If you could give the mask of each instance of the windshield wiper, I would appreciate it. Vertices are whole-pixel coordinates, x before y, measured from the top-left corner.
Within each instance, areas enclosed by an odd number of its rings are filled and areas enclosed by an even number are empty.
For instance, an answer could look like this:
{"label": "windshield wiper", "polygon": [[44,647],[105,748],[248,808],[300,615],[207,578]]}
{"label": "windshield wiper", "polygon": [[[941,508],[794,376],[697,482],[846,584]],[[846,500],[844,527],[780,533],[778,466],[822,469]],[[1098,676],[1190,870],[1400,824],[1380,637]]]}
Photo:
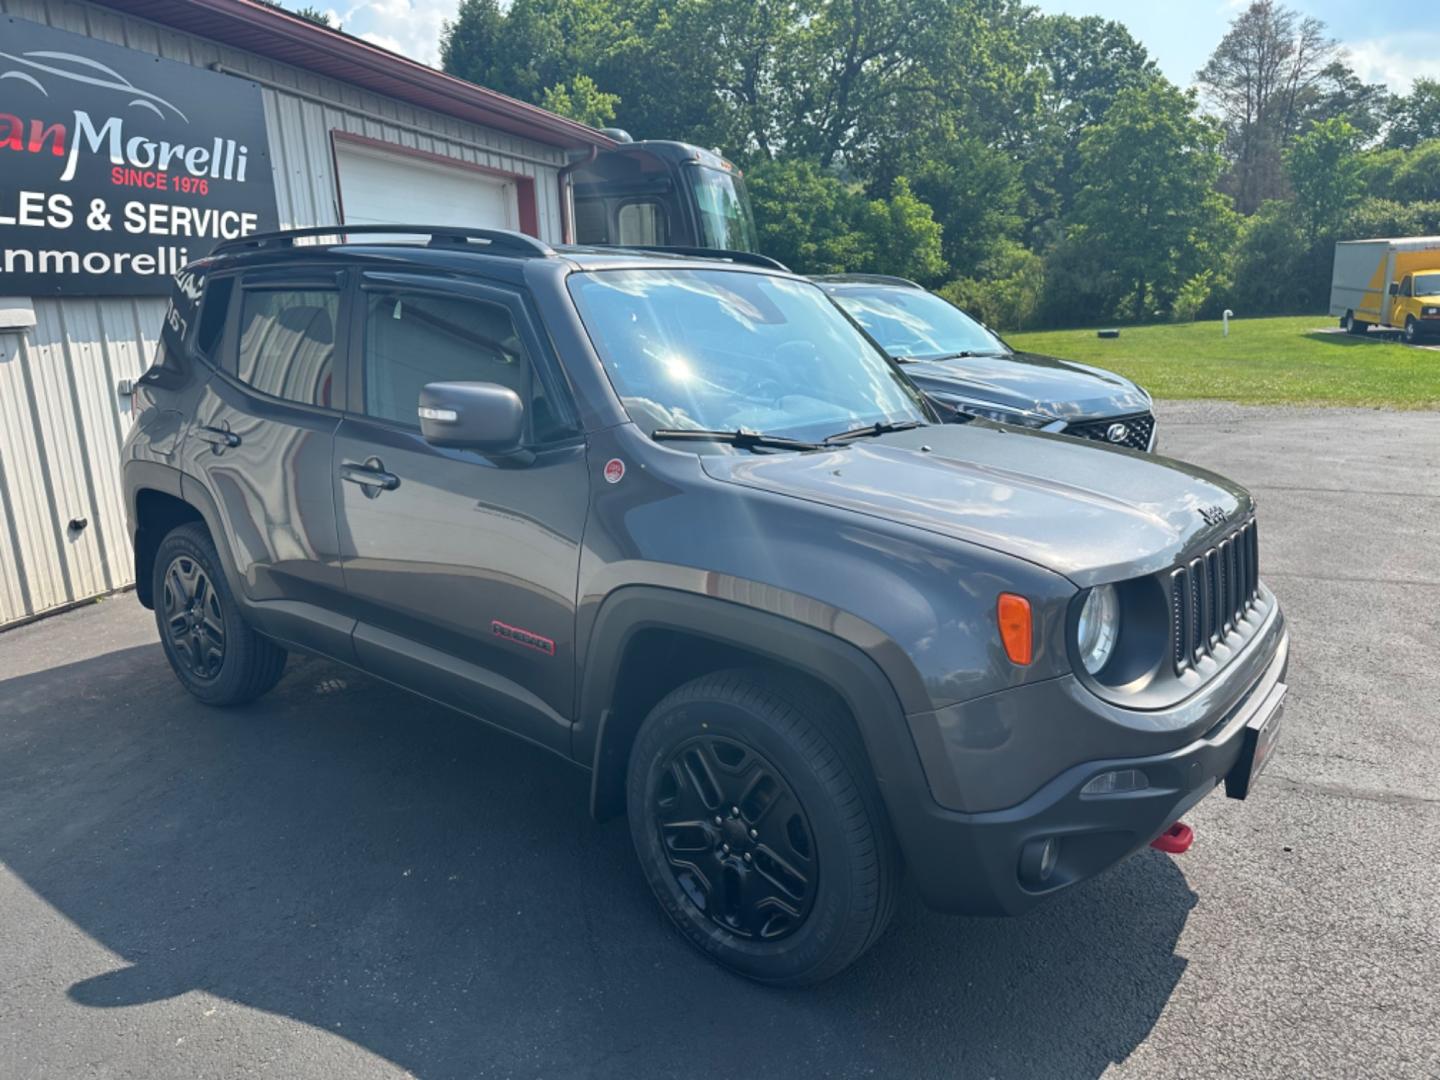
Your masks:
{"label": "windshield wiper", "polygon": [[963,350],[955,352],[936,355],[895,357],[902,362],[943,362],[952,360],[982,357],[1003,357],[1011,354],[997,350]]}
{"label": "windshield wiper", "polygon": [[728,443],[742,449],[769,448],[803,451],[825,449],[823,444],[742,429],[729,430],[677,429],[656,429],[650,435],[656,441],[695,441]]}
{"label": "windshield wiper", "polygon": [[827,436],[824,441],[827,445],[844,441],[915,429],[926,425],[919,421],[911,420],[892,422],[884,421],[844,431]]}

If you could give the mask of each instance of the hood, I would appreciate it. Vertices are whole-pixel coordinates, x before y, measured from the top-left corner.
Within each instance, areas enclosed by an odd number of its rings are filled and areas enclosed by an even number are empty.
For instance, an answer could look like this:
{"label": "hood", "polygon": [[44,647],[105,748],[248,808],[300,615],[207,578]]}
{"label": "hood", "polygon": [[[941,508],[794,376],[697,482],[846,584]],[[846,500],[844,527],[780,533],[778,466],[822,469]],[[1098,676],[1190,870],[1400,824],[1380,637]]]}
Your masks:
{"label": "hood", "polygon": [[[1222,537],[1247,516],[1254,504],[1245,490],[1220,476],[1171,460],[1039,432],[1005,428],[980,422],[937,425],[854,442],[836,450],[804,453],[726,454],[701,457],[702,468],[716,480],[845,509],[1005,552],[1062,574],[1081,587],[1155,572],[1175,563],[1207,533]],[[1225,519],[1212,527],[1202,512],[1213,515],[1218,507]]]}
{"label": "hood", "polygon": [[947,392],[1067,420],[1100,419],[1149,411],[1152,405],[1147,395],[1129,380],[1110,372],[1069,361],[1028,353],[1016,353],[1005,356],[979,356],[940,361],[919,361],[903,364],[903,370],[924,390],[943,394]]}

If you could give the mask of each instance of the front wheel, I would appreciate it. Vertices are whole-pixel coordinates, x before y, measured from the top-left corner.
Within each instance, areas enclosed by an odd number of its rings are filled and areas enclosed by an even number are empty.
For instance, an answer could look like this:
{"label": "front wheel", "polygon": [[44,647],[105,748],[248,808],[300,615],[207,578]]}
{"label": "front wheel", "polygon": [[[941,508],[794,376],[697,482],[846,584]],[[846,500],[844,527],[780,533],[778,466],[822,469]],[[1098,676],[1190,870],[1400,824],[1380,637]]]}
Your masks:
{"label": "front wheel", "polygon": [[891,918],[900,872],[898,855],[860,742],[844,712],[810,688],[765,671],[735,670],[703,676],[670,693],[646,717],[632,750],[627,783],[628,820],[643,872],[662,907],[695,948],[732,970],[770,985],[815,985],[848,967],[880,936]]}
{"label": "front wheel", "polygon": [[1407,316],[1403,332],[1404,341],[1408,344],[1415,344],[1418,338],[1418,328],[1415,318]]}
{"label": "front wheel", "polygon": [[272,688],[283,674],[287,654],[283,649],[258,635],[245,621],[221,569],[219,555],[209,533],[200,524],[188,524],[171,531],[159,544],[153,567],[153,599],[155,616],[165,654],[181,684],[195,697],[210,705],[226,706],[247,703]]}

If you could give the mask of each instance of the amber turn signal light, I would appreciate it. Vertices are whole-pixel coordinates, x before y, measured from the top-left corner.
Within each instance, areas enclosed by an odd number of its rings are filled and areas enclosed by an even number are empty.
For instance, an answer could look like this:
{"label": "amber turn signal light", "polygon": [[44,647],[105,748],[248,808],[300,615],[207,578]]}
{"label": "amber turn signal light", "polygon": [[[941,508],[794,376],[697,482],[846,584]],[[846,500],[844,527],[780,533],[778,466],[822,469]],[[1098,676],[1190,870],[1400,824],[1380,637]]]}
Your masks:
{"label": "amber turn signal light", "polygon": [[1034,649],[1033,640],[1032,609],[1027,598],[1011,593],[1000,593],[997,603],[997,616],[1001,639],[1006,653],[1011,662],[1019,666],[1027,666],[1032,662]]}

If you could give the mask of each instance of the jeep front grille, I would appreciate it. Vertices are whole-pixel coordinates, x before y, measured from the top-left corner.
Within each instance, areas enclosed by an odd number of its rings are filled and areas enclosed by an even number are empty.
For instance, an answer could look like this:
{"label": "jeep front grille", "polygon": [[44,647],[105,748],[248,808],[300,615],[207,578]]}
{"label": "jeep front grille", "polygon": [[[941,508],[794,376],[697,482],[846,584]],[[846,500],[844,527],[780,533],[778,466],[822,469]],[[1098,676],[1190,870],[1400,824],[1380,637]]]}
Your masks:
{"label": "jeep front grille", "polygon": [[1253,518],[1208,550],[1195,556],[1171,573],[1172,660],[1177,674],[1193,667],[1217,648],[1255,606],[1259,595],[1258,558],[1258,528]]}
{"label": "jeep front grille", "polygon": [[[1068,424],[1062,433],[1143,451],[1148,450],[1152,444],[1155,422],[1154,416],[1150,412],[1123,417],[1090,421],[1081,421]],[[1120,437],[1112,439],[1112,434]]]}

